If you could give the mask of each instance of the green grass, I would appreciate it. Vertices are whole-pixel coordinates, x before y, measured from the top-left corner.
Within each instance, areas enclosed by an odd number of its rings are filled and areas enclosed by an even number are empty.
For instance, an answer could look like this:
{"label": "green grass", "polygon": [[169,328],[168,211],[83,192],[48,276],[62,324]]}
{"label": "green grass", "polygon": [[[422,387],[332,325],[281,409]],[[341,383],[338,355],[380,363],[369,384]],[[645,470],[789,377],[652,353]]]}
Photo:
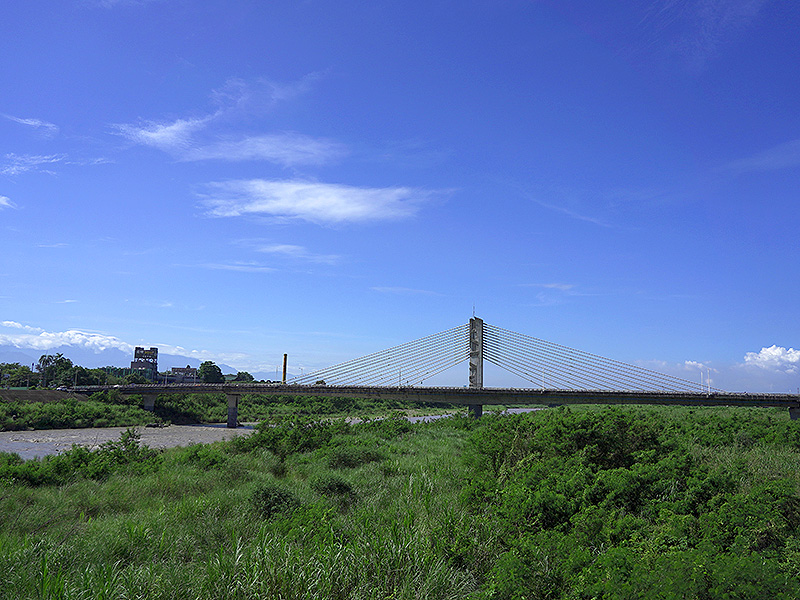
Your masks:
{"label": "green grass", "polygon": [[[299,415],[235,441],[150,452],[129,437],[87,454],[20,463],[6,457],[0,488],[0,598],[44,599],[133,598],[183,599],[210,598],[409,598],[453,599],[582,598],[792,598],[800,596],[800,432],[784,413],[769,409],[593,408],[543,411],[519,416],[488,416],[478,422],[460,417],[415,426],[398,419],[350,425],[343,421],[319,422]],[[28,480],[12,478],[16,467],[27,470]],[[37,468],[58,478],[36,478]]]}

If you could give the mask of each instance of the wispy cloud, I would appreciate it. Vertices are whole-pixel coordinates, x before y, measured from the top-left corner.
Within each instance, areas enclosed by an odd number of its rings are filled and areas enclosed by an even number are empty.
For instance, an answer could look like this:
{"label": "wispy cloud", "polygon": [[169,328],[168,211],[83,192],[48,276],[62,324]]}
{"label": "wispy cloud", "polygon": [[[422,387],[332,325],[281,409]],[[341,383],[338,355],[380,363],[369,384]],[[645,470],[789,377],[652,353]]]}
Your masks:
{"label": "wispy cloud", "polygon": [[683,11],[689,19],[688,24],[682,35],[673,45],[688,60],[690,68],[701,71],[709,61],[717,57],[722,46],[730,41],[732,37],[750,24],[769,0],[693,0],[689,2],[677,2],[673,0],[663,0],[659,3],[673,10]]}
{"label": "wispy cloud", "polygon": [[763,348],[758,352],[747,352],[744,359],[746,365],[755,366],[765,370],[785,373],[794,375],[800,373],[800,350],[772,345],[773,346]]}
{"label": "wispy cloud", "polygon": [[405,287],[391,286],[377,286],[369,288],[378,293],[398,295],[420,295],[441,296],[442,294],[432,291]]}
{"label": "wispy cloud", "polygon": [[9,197],[0,195],[0,209],[12,208],[16,208],[15,204],[11,202],[10,198]]}
{"label": "wispy cloud", "polygon": [[325,75],[320,72],[312,72],[294,81],[280,82],[265,78],[260,78],[253,80],[246,80],[239,78],[232,78],[226,81],[224,85],[212,91],[211,98],[220,107],[221,115],[228,117],[232,115],[238,117],[245,117],[256,114],[260,115],[282,102],[287,102],[306,94],[313,88],[314,84]]}
{"label": "wispy cloud", "polygon": [[281,256],[292,259],[306,261],[316,263],[333,264],[339,261],[341,257],[337,255],[332,255],[316,254],[311,252],[303,246],[288,244],[272,244],[256,247],[258,252]]}
{"label": "wispy cloud", "polygon": [[182,153],[181,159],[186,161],[209,160],[241,161],[250,160],[262,160],[286,166],[325,164],[346,154],[346,147],[334,141],[320,138],[316,138],[293,132],[247,137],[239,139],[223,141],[207,145],[200,145]]}
{"label": "wispy cloud", "polygon": [[638,56],[655,53],[663,56],[678,57],[686,68],[695,73],[702,72],[708,64],[721,54],[725,46],[731,43],[739,33],[750,25],[762,9],[771,0],[654,0],[648,3],[637,3],[629,9],[618,13],[621,22],[602,31],[610,38],[608,42],[619,46],[619,40],[629,40],[627,45],[619,49],[623,52]]}
{"label": "wispy cloud", "polygon": [[559,212],[573,219],[590,223],[605,228],[611,228],[613,226],[604,220],[584,214],[567,207],[544,202],[535,198],[534,201],[542,207],[552,211]]}
{"label": "wispy cloud", "polygon": [[568,297],[589,295],[578,291],[576,285],[562,282],[551,282],[549,283],[532,283],[520,284],[520,287],[538,290],[535,294],[533,304],[535,306],[553,306],[566,302]]}
{"label": "wispy cloud", "polygon": [[521,284],[522,287],[532,287],[541,288],[560,291],[563,292],[569,292],[575,288],[575,284],[557,283],[534,283],[532,284]]}
{"label": "wispy cloud", "polygon": [[12,153],[4,155],[4,162],[0,164],[0,173],[10,176],[14,176],[31,171],[41,171],[53,174],[53,172],[42,166],[46,165],[50,165],[64,161],[66,156],[62,154],[44,155],[19,155]]}
{"label": "wispy cloud", "polygon": [[[111,127],[116,133],[137,144],[156,148],[181,161],[219,160],[224,161],[267,161],[287,167],[293,166],[325,164],[346,154],[348,149],[342,144],[332,140],[290,131],[256,134],[251,133],[250,121],[257,118],[278,102],[290,99],[306,91],[315,77],[309,76],[296,83],[282,84],[261,80],[251,83],[236,79],[228,81],[224,87],[212,93],[212,100],[221,106],[214,112],[200,117],[182,118],[166,121],[145,121],[135,124],[116,124]],[[243,125],[249,129],[245,132],[235,130]]]}
{"label": "wispy cloud", "polygon": [[215,270],[222,270],[238,272],[257,273],[265,273],[276,272],[275,268],[262,265],[255,263],[235,262],[233,263],[207,263],[201,266],[205,268]]}
{"label": "wispy cloud", "polygon": [[213,119],[213,115],[196,119],[178,119],[172,122],[163,123],[153,122],[146,122],[138,126],[127,124],[119,124],[112,126],[116,131],[133,142],[144,145],[153,147],[177,156],[181,156],[193,149],[192,135],[201,130]]}
{"label": "wispy cloud", "polygon": [[161,0],[86,0],[88,4],[99,7],[109,9],[121,6],[141,6]]}
{"label": "wispy cloud", "polygon": [[758,171],[768,171],[800,167],[800,139],[795,139],[748,157],[736,160],[729,163],[725,169],[740,173]]}
{"label": "wispy cloud", "polygon": [[209,216],[220,217],[235,217],[247,215],[266,215],[282,219],[303,220],[319,224],[333,224],[403,219],[414,216],[419,210],[421,205],[431,197],[431,192],[406,187],[372,188],[300,181],[282,181],[254,179],[209,183],[210,193],[200,196]]}
{"label": "wispy cloud", "polygon": [[179,161],[202,161],[206,160],[237,161],[261,160],[285,166],[315,165],[324,164],[339,158],[348,152],[344,145],[329,139],[317,138],[294,132],[287,132],[250,136],[231,137],[225,140],[205,142],[198,134],[204,130],[214,118],[213,116],[200,119],[180,119],[170,123],[147,123],[139,126],[129,125],[114,125],[117,132],[135,143],[156,148],[169,154]]}
{"label": "wispy cloud", "polygon": [[34,128],[47,137],[51,137],[57,135],[59,131],[59,127],[56,125],[40,119],[32,118],[21,118],[6,114],[1,115],[7,119],[16,123]]}

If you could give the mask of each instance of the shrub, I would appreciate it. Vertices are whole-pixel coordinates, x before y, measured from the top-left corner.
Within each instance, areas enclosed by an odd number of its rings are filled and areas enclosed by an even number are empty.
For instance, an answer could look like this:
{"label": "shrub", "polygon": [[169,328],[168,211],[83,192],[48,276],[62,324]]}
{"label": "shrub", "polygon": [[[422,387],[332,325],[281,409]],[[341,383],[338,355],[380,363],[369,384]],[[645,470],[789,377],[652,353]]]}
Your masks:
{"label": "shrub", "polygon": [[339,497],[355,497],[355,491],[351,484],[343,478],[337,475],[325,475],[317,478],[311,482],[311,486],[314,491],[322,495],[330,498]]}
{"label": "shrub", "polygon": [[376,450],[360,446],[347,445],[334,448],[329,451],[327,463],[330,468],[340,469],[345,468],[353,468],[376,461],[382,460],[384,456]]}
{"label": "shrub", "polygon": [[254,511],[263,517],[269,519],[280,513],[292,511],[301,505],[294,495],[278,486],[273,484],[264,484],[255,489],[251,497],[251,505]]}

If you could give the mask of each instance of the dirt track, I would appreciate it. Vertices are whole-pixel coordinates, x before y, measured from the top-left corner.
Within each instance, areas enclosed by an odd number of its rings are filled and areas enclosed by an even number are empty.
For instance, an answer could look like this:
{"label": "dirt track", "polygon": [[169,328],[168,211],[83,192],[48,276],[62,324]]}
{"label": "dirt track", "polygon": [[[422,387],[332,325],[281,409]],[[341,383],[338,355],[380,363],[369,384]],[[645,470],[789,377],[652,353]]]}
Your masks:
{"label": "dirt track", "polygon": [[[120,439],[120,434],[127,429],[123,427],[71,429],[0,432],[0,452],[13,452],[19,454],[23,459],[27,459],[60,453],[70,448],[73,444],[93,448],[105,442]],[[195,443],[206,443],[231,439],[236,436],[251,434],[254,430],[252,425],[243,426],[236,429],[229,429],[224,424],[214,425],[173,425],[162,428],[154,428],[136,427],[141,436],[141,443],[153,448],[164,448],[189,445]]]}

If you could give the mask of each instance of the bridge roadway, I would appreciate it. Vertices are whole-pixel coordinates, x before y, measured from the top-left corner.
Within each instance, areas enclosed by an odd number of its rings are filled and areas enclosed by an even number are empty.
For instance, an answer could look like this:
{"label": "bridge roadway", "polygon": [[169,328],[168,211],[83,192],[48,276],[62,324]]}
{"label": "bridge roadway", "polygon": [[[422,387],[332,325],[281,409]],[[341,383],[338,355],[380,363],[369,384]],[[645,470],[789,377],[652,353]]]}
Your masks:
{"label": "bridge roadway", "polygon": [[634,405],[638,404],[661,405],[771,407],[787,408],[793,420],[800,418],[800,394],[760,394],[716,392],[707,393],[587,390],[447,387],[411,387],[342,386],[252,383],[230,383],[220,384],[199,383],[195,384],[137,384],[114,386],[81,386],[73,388],[72,392],[89,394],[99,391],[115,390],[125,395],[142,394],[145,409],[153,410],[156,397],[161,394],[192,393],[225,393],[228,403],[228,427],[236,427],[239,398],[245,394],[306,396],[327,396],[359,398],[392,399],[419,402],[467,405],[474,416],[481,416],[483,405],[499,405],[541,404],[551,406],[578,404]]}

